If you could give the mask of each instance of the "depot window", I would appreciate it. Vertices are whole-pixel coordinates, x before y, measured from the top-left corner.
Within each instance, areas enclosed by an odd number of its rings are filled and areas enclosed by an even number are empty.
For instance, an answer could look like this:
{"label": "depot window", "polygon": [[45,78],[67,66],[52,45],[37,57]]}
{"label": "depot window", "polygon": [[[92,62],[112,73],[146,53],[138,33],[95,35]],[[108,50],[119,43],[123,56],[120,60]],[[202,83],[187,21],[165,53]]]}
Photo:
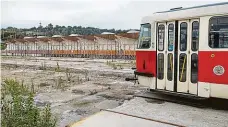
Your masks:
{"label": "depot window", "polygon": [[150,48],[151,42],[151,25],[149,24],[142,24],[140,29],[140,33],[139,40],[138,49],[146,49]]}
{"label": "depot window", "polygon": [[228,16],[218,16],[216,17],[212,17],[209,21],[209,46],[212,48],[228,48]]}

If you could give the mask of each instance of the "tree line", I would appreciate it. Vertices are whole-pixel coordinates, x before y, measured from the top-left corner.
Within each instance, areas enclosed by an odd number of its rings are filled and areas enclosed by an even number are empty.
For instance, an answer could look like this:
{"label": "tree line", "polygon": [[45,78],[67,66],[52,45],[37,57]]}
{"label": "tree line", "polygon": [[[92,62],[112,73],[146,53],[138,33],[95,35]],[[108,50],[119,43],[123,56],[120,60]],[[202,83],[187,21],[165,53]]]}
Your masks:
{"label": "tree line", "polygon": [[103,29],[92,27],[73,26],[63,26],[57,25],[53,26],[51,23],[46,26],[39,25],[38,27],[26,28],[22,28],[8,27],[4,29],[1,29],[1,40],[5,40],[15,38],[15,39],[22,38],[26,36],[48,36],[50,37],[54,35],[60,35],[67,36],[71,34],[87,35],[91,35],[100,34],[104,32],[109,32],[117,34],[120,33],[124,33],[130,30],[125,30],[117,29],[119,30],[113,29]]}

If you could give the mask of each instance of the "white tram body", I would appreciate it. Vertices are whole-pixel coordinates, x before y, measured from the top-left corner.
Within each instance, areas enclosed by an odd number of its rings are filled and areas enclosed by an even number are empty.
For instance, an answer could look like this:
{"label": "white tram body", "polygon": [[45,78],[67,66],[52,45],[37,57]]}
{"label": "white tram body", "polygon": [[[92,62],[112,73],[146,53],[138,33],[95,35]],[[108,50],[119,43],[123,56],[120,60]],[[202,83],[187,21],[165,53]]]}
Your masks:
{"label": "white tram body", "polygon": [[224,3],[220,3],[194,7],[188,8],[178,8],[167,11],[154,13],[153,15],[144,17],[142,21],[138,46],[136,50],[136,69],[135,73],[138,78],[139,85],[147,86],[152,90],[163,92],[168,92],[192,96],[209,98],[211,97],[228,99],[228,59],[225,58],[228,57],[228,2]]}

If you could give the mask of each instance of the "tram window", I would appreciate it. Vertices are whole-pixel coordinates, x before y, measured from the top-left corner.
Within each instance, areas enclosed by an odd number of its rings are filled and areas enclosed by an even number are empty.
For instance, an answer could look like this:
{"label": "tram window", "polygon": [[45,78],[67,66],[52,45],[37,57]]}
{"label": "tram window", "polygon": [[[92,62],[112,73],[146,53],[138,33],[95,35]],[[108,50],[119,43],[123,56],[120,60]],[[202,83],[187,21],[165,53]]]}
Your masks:
{"label": "tram window", "polygon": [[158,69],[157,67],[158,71],[157,69],[158,73],[158,79],[162,79],[161,80],[164,78],[164,54],[163,53],[159,53],[158,56],[158,61],[157,65]]}
{"label": "tram window", "polygon": [[167,62],[168,60],[167,64],[168,62],[167,75],[167,79],[170,81],[172,81],[173,73],[173,54],[171,53],[168,54],[168,57]]}
{"label": "tram window", "polygon": [[186,77],[187,65],[187,55],[185,53],[181,53],[179,57],[179,81],[181,82],[185,82],[186,81]]}
{"label": "tram window", "polygon": [[150,48],[151,44],[151,25],[149,24],[142,24],[140,29],[140,33],[139,40],[138,49],[146,49]]}
{"label": "tram window", "polygon": [[192,43],[191,47],[192,51],[197,51],[199,46],[199,22],[198,21],[194,21],[192,24]]}
{"label": "tram window", "polygon": [[165,32],[165,26],[163,25],[159,25],[158,28],[158,49],[159,51],[163,51],[164,50],[164,46]]}
{"label": "tram window", "polygon": [[212,17],[209,21],[209,46],[212,48],[228,48],[228,16],[219,16],[217,17]]}
{"label": "tram window", "polygon": [[174,24],[169,24],[168,27],[168,51],[173,51],[174,45],[174,37],[175,39],[174,32]]}
{"label": "tram window", "polygon": [[187,23],[186,22],[182,22],[180,25],[180,51],[186,51],[187,47]]}
{"label": "tram window", "polygon": [[197,83],[198,79],[198,55],[195,53],[191,55],[191,82],[193,83]]}

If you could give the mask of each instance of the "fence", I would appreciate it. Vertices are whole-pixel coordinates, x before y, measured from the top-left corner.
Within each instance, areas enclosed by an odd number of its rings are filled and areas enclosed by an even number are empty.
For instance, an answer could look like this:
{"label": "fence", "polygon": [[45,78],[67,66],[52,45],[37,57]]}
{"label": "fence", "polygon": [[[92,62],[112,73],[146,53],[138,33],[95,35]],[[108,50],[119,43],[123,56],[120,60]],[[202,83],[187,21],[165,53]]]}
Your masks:
{"label": "fence", "polygon": [[68,39],[63,39],[60,41],[49,39],[49,41],[33,40],[28,41],[16,40],[7,42],[7,48],[4,50],[2,50],[2,55],[13,56],[32,56],[53,57],[70,57],[85,58],[106,59],[135,59],[135,52],[137,41],[138,40],[125,38],[125,42],[124,40],[123,42],[124,38],[110,40],[102,38],[100,38],[95,40],[79,39],[73,41]]}

